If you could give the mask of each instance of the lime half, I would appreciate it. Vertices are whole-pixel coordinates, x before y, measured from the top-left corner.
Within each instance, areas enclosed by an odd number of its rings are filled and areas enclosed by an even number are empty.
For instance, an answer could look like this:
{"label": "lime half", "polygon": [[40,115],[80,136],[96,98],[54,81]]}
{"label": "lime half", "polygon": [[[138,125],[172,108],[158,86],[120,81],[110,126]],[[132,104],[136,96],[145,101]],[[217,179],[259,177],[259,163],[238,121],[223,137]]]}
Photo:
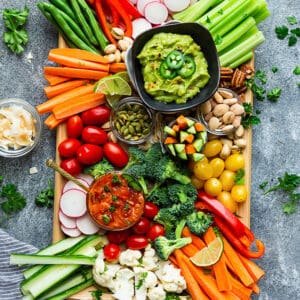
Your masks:
{"label": "lime half", "polygon": [[217,237],[217,238],[210,243],[209,243],[207,247],[204,248],[199,251],[193,256],[189,259],[196,265],[202,267],[206,267],[211,266],[218,262],[220,259],[222,255],[224,248],[223,243],[220,237]]}

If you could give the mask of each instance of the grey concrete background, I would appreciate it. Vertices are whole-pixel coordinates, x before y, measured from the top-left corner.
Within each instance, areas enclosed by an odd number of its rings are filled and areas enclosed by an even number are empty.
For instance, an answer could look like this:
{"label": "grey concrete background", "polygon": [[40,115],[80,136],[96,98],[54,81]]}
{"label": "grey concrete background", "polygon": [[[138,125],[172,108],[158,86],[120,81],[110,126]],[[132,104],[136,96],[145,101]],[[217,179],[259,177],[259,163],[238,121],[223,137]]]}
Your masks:
{"label": "grey concrete background", "polygon": [[[266,42],[256,49],[256,68],[266,70],[269,79],[266,88],[281,87],[283,91],[278,103],[272,103],[266,100],[262,102],[256,101],[255,108],[261,110],[261,117],[262,124],[253,128],[252,182],[251,207],[251,227],[258,238],[262,239],[266,246],[266,254],[258,263],[266,272],[265,278],[260,281],[260,294],[252,299],[269,300],[300,299],[300,238],[299,231],[300,225],[299,210],[293,215],[287,216],[282,213],[281,205],[286,196],[277,192],[263,197],[259,186],[260,182],[274,180],[286,171],[300,174],[299,154],[300,148],[300,141],[298,131],[300,127],[300,88],[296,85],[300,80],[300,76],[296,76],[292,72],[295,66],[300,64],[300,41],[293,47],[287,47],[287,40],[281,41],[276,38],[274,28],[278,25],[287,24],[286,16],[295,15],[300,23],[300,0],[268,0],[271,16],[259,26],[266,36]],[[18,159],[10,159],[0,158],[0,174],[4,175],[4,182],[17,184],[19,189],[27,198],[27,206],[23,211],[8,220],[2,220],[0,226],[16,238],[27,242],[39,247],[45,246],[51,242],[52,220],[52,211],[46,208],[39,208],[34,205],[34,197],[47,186],[48,179],[53,180],[54,173],[44,165],[47,157],[54,157],[55,145],[55,132],[50,132],[47,128],[43,128],[42,138],[38,148],[24,158]],[[57,33],[36,8],[37,1],[19,1],[7,0],[0,2],[0,12],[7,7],[21,8],[26,4],[30,9],[30,15],[26,27],[29,33],[30,40],[24,53],[20,56],[12,55],[0,39],[0,98],[13,97],[21,97],[33,104],[42,103],[45,99],[42,87],[46,84],[43,78],[43,67],[47,62],[47,55],[49,50],[57,46]],[[38,174],[29,175],[29,169],[34,166],[38,168]],[[275,75],[271,71],[271,66],[276,66],[280,69]],[[0,20],[0,36],[3,35],[2,17]]]}

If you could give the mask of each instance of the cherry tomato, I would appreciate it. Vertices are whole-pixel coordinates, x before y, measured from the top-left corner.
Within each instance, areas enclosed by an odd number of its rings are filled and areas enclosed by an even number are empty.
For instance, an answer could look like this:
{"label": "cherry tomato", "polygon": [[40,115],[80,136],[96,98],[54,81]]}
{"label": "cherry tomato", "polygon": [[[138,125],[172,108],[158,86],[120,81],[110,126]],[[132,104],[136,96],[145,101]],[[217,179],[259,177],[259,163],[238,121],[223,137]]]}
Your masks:
{"label": "cherry tomato", "polygon": [[119,246],[116,244],[110,243],[106,245],[103,250],[104,257],[105,257],[107,261],[113,261],[117,259],[118,259],[119,256],[121,251]]}
{"label": "cherry tomato", "polygon": [[226,191],[230,192],[234,184],[235,172],[228,170],[224,170],[219,178],[222,184],[222,188],[225,192]]}
{"label": "cherry tomato", "polygon": [[233,213],[235,213],[237,209],[237,202],[234,200],[233,199],[230,192],[226,191],[222,191],[217,197],[217,201],[218,200]]}
{"label": "cherry tomato", "polygon": [[74,115],[69,118],[66,125],[67,135],[69,137],[77,138],[80,137],[81,134],[83,129],[83,124],[82,120],[79,115]]}
{"label": "cherry tomato", "polygon": [[194,174],[198,179],[202,180],[206,180],[212,177],[213,175],[213,169],[211,165],[205,161],[203,160],[199,160],[195,165],[193,170]]}
{"label": "cherry tomato", "polygon": [[86,165],[91,165],[96,163],[100,161],[103,157],[103,151],[101,147],[97,145],[89,144],[82,144],[77,151],[77,158],[80,163]]}
{"label": "cherry tomato", "polygon": [[202,152],[206,157],[212,157],[217,155],[222,149],[222,142],[218,139],[213,139],[215,140],[211,140],[206,143]]}
{"label": "cherry tomato", "polygon": [[235,154],[231,154],[225,161],[225,167],[227,170],[236,171],[240,169],[244,168],[245,164],[245,159],[243,154],[237,153],[233,153]]}
{"label": "cherry tomato", "polygon": [[119,144],[112,142],[108,142],[104,144],[103,151],[104,155],[108,160],[111,163],[116,167],[122,168],[123,167],[128,163],[129,157],[127,153]]}
{"label": "cherry tomato", "polygon": [[133,229],[134,233],[139,234],[143,234],[147,233],[150,227],[150,223],[149,219],[148,219],[145,217],[141,217],[139,221],[133,226]]}
{"label": "cherry tomato", "polygon": [[212,177],[213,178],[209,178],[204,184],[204,191],[208,194],[212,196],[217,196],[222,190],[222,184],[220,180]]}
{"label": "cherry tomato", "polygon": [[127,248],[134,250],[138,250],[143,249],[148,245],[148,240],[145,236],[141,235],[132,235],[127,238],[126,243]]}
{"label": "cherry tomato", "polygon": [[231,190],[231,195],[234,201],[235,200],[237,202],[242,202],[246,201],[247,197],[247,190],[245,185],[234,185]]}
{"label": "cherry tomato", "polygon": [[94,126],[86,126],[83,130],[81,135],[83,142],[90,144],[93,144],[98,145],[106,143],[107,139],[107,133],[102,129],[98,127]]}
{"label": "cherry tomato", "polygon": [[101,125],[110,120],[110,110],[108,107],[104,106],[97,106],[97,107],[84,111],[81,115],[82,120],[85,125]]}
{"label": "cherry tomato", "polygon": [[79,162],[76,158],[69,158],[64,160],[60,163],[60,167],[66,171],[67,172],[74,176],[78,175],[79,174],[83,171],[83,168]]}
{"label": "cherry tomato", "polygon": [[154,240],[159,236],[165,235],[165,231],[164,227],[160,224],[153,224],[150,228],[147,235],[148,238],[153,241]]}
{"label": "cherry tomato", "polygon": [[221,175],[225,167],[225,165],[224,161],[220,158],[219,159],[218,157],[213,159],[208,163],[212,166],[213,170],[213,177],[217,178],[218,177]]}
{"label": "cherry tomato", "polygon": [[66,158],[75,156],[78,149],[81,145],[80,141],[74,138],[67,138],[60,143],[58,147],[58,151],[61,156]]}
{"label": "cherry tomato", "polygon": [[128,238],[130,234],[130,230],[125,230],[121,231],[108,231],[107,233],[107,237],[110,243],[119,244],[123,242]]}
{"label": "cherry tomato", "polygon": [[159,210],[159,209],[157,205],[151,202],[145,202],[144,209],[144,213],[142,214],[148,218],[153,219],[157,214]]}

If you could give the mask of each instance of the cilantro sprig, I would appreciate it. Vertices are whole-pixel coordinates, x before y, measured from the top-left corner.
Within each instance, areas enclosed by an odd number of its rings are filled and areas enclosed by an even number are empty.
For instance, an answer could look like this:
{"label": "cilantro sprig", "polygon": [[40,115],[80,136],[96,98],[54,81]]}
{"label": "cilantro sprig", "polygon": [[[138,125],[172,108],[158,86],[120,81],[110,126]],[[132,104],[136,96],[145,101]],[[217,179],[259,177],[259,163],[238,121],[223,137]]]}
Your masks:
{"label": "cilantro sprig", "polygon": [[35,198],[35,202],[37,206],[50,208],[53,207],[54,197],[54,190],[53,185],[52,185],[50,180],[48,180],[48,187],[44,190],[41,191],[39,195]]}
{"label": "cilantro sprig", "polygon": [[245,170],[243,169],[241,169],[235,174],[234,179],[234,183],[238,185],[243,185],[245,182]]}
{"label": "cilantro sprig", "polygon": [[243,103],[244,108],[245,112],[244,117],[243,115],[241,123],[245,128],[249,128],[253,125],[257,125],[261,123],[261,121],[258,116],[253,115],[253,106],[250,104],[252,103]]}
{"label": "cilantro sprig", "polygon": [[[300,37],[300,29],[299,27],[291,29],[289,28],[285,25],[280,25],[282,26],[276,26],[275,28],[275,32],[278,39],[283,40],[287,37],[288,37],[288,45],[289,47],[294,46],[297,42],[297,37]],[[295,16],[287,16],[286,18],[289,25],[293,26],[297,24],[298,24],[298,22]]]}

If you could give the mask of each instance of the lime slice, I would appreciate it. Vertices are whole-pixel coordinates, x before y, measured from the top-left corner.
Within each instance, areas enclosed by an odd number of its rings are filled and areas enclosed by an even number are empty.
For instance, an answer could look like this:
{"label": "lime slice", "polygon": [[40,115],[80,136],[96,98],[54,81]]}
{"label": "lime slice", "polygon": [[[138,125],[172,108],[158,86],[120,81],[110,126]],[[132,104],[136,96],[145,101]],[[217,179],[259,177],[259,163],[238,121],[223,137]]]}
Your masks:
{"label": "lime slice", "polygon": [[105,95],[106,101],[109,105],[111,108],[115,108],[118,103],[123,97],[122,95]]}
{"label": "lime slice", "polygon": [[199,251],[193,256],[189,259],[196,265],[202,267],[207,267],[213,265],[218,262],[221,257],[222,254],[224,249],[223,243],[220,237],[217,237],[217,238],[210,243],[209,243],[207,247],[204,248]]}
{"label": "lime slice", "polygon": [[130,80],[129,76],[127,71],[121,71],[123,72],[119,72],[113,75],[115,77],[119,77],[123,79],[127,82],[131,81]]}

